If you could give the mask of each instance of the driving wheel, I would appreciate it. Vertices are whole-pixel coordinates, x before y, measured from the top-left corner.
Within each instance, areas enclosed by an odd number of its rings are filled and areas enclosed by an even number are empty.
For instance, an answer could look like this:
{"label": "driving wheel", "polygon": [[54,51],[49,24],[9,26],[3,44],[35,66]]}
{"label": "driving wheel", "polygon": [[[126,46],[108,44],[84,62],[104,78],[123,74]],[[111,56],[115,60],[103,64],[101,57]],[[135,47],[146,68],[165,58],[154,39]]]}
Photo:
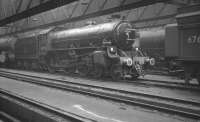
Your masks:
{"label": "driving wheel", "polygon": [[89,69],[87,65],[81,65],[77,67],[78,73],[82,76],[87,76],[89,72]]}
{"label": "driving wheel", "polygon": [[103,75],[104,70],[103,66],[99,64],[95,64],[93,73],[93,77],[98,78],[102,77]]}

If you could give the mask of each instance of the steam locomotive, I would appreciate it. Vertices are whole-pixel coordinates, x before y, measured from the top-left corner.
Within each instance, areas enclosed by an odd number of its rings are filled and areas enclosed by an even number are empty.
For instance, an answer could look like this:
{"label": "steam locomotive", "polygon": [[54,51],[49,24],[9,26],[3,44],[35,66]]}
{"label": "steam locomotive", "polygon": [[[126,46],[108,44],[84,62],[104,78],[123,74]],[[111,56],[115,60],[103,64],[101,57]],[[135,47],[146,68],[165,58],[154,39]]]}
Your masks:
{"label": "steam locomotive", "polygon": [[114,79],[120,79],[129,77],[132,78],[136,78],[139,76],[144,74],[144,65],[154,65],[154,59],[150,59],[147,55],[146,57],[139,48],[139,35],[136,29],[134,29],[130,23],[125,21],[114,21],[101,24],[91,24],[83,27],[71,29],[61,28],[56,28],[38,29],[31,32],[27,32],[13,35],[12,37],[4,37],[0,39],[0,60],[1,64],[8,66],[21,68],[28,69],[39,69],[46,70],[50,72],[54,72],[58,70],[63,70],[67,72],[80,73],[78,74],[86,76],[90,75],[94,77],[99,78],[103,76],[110,76]]}

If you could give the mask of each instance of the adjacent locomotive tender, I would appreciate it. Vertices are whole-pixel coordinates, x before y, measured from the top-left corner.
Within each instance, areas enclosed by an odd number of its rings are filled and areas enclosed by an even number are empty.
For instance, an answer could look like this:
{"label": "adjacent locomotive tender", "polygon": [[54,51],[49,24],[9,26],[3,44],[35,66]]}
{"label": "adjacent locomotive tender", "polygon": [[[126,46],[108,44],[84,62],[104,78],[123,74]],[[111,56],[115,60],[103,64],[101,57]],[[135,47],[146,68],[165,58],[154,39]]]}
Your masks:
{"label": "adjacent locomotive tender", "polygon": [[152,57],[155,58],[156,62],[156,64],[152,67],[150,68],[152,69],[160,71],[166,71],[171,74],[173,73],[174,75],[177,74],[182,75],[183,69],[180,62],[176,60],[178,56],[178,54],[176,50],[178,50],[177,46],[178,44],[179,35],[178,34],[178,26],[175,22],[174,24],[169,24],[167,25],[163,28],[153,29],[147,30],[143,30],[139,31],[140,37],[140,46],[143,52],[147,55]]}
{"label": "adjacent locomotive tender", "polygon": [[67,72],[72,72],[78,73],[85,76],[87,75],[91,75],[97,78],[104,76],[110,76],[114,79],[119,79],[128,77],[135,78],[139,76],[144,74],[143,70],[144,64],[149,64],[153,65],[154,59],[151,59],[143,54],[139,49],[139,35],[137,31],[132,26],[129,22],[125,21],[114,21],[101,24],[94,25],[88,25],[83,27],[71,29],[61,28],[56,28],[40,29],[29,32],[17,34],[10,37],[2,37],[0,40],[0,49],[1,53],[0,56],[0,60],[1,64],[9,66],[14,65],[15,67],[27,69],[42,69],[47,70],[50,72],[54,72],[57,70],[63,70]]}
{"label": "adjacent locomotive tender", "polygon": [[196,5],[192,6],[186,7],[179,9],[179,13],[176,17],[177,21],[177,24],[171,24],[167,25],[164,29],[160,29],[155,31],[140,31],[140,46],[143,50],[145,52],[150,56],[154,57],[155,58],[157,63],[160,62],[162,63],[171,70],[179,69],[183,69],[186,83],[188,84],[189,82],[192,78],[196,78],[200,85],[200,30],[200,5]]}

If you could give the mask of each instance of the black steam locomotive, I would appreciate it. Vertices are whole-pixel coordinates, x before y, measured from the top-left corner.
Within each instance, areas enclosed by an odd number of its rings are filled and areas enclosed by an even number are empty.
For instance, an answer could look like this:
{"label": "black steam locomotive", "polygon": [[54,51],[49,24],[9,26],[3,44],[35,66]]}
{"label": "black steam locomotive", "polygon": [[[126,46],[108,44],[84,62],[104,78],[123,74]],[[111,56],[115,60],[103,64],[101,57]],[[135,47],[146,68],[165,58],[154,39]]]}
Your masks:
{"label": "black steam locomotive", "polygon": [[38,29],[31,32],[22,33],[15,35],[11,37],[0,38],[0,49],[1,53],[0,58],[0,62],[5,65],[9,66],[13,65],[20,68],[29,69],[40,69],[47,70],[50,72],[54,72],[58,70],[63,70],[67,72],[72,72],[78,73],[82,75],[91,75],[97,78],[104,76],[110,76],[114,79],[119,79],[128,77],[135,78],[143,74],[143,66],[148,63],[153,64],[154,60],[149,58],[142,53],[139,49],[139,36],[137,31],[133,28],[129,22],[123,21],[115,21],[96,25],[93,24],[78,28],[71,29],[59,28]]}

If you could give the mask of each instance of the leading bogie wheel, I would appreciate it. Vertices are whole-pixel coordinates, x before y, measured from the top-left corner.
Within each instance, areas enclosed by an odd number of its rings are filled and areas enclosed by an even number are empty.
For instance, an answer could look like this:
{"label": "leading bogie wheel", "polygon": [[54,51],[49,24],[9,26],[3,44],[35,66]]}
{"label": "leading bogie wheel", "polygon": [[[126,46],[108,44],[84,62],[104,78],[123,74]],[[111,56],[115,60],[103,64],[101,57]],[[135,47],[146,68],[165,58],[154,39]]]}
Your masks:
{"label": "leading bogie wheel", "polygon": [[55,71],[54,67],[52,67],[48,65],[46,67],[48,72],[51,73],[55,73]]}
{"label": "leading bogie wheel", "polygon": [[82,76],[87,76],[89,73],[89,69],[87,65],[81,65],[77,67],[78,73]]}
{"label": "leading bogie wheel", "polygon": [[121,80],[122,76],[122,71],[121,66],[115,65],[114,64],[111,68],[110,74],[112,79],[115,81],[117,81]]}
{"label": "leading bogie wheel", "polygon": [[133,76],[132,74],[130,80],[137,80],[139,76],[139,74],[134,74]]}
{"label": "leading bogie wheel", "polygon": [[185,77],[184,81],[185,79],[185,84],[188,85],[190,84],[191,77],[191,73],[187,72],[185,72]]}
{"label": "leading bogie wheel", "polygon": [[103,66],[99,64],[95,64],[94,69],[92,73],[94,78],[99,78],[103,77],[104,70]]}

